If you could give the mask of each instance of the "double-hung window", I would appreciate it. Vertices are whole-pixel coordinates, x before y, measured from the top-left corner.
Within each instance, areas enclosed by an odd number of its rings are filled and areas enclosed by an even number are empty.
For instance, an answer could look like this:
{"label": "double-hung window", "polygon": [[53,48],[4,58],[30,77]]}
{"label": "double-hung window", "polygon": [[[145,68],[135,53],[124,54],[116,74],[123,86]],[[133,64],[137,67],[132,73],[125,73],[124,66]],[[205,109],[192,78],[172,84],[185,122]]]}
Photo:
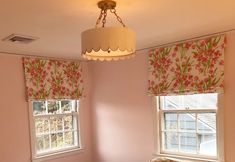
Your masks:
{"label": "double-hung window", "polygon": [[79,109],[77,100],[44,100],[38,101],[34,100],[29,102],[30,114],[31,138],[33,159],[38,159],[49,156],[54,155],[58,155],[58,154],[77,150],[81,147],[79,125]]}
{"label": "double-hung window", "polygon": [[218,93],[212,93],[210,94],[180,95],[174,96],[165,96],[157,97],[158,121],[158,142],[158,154],[167,156],[172,157],[179,157],[191,159],[198,159],[195,161],[206,160],[210,160],[219,161],[223,159],[223,153],[222,132],[220,124],[222,120],[221,110],[223,109],[218,105],[221,105]]}

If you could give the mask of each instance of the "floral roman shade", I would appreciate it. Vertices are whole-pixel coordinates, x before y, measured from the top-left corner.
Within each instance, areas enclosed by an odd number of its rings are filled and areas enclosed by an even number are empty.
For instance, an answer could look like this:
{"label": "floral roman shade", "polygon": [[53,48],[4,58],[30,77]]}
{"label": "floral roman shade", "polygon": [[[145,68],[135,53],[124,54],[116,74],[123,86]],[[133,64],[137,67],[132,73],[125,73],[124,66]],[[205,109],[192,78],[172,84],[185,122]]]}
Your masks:
{"label": "floral roman shade", "polygon": [[215,92],[219,93],[223,92],[224,82],[224,58],[225,38],[225,35],[218,36],[200,40],[183,43],[172,46],[165,47],[154,49],[149,50],[149,70],[148,93],[152,95],[158,96],[167,95],[186,94],[205,93],[210,93]]}
{"label": "floral roman shade", "polygon": [[84,90],[83,86],[82,71],[81,62],[67,61],[51,60],[36,58],[25,57],[23,60],[24,69],[25,75],[27,100],[52,99],[79,99],[83,94],[83,90]]}

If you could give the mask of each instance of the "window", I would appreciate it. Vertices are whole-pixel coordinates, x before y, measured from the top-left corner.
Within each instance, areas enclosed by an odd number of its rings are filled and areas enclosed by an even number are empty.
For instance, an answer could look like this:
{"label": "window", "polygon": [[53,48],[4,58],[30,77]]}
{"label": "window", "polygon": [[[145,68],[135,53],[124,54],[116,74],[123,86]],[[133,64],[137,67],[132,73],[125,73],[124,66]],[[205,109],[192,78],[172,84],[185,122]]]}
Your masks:
{"label": "window", "polygon": [[217,160],[222,157],[221,149],[222,151],[221,136],[221,130],[219,126],[219,116],[218,101],[218,94],[213,93],[211,94],[199,94],[191,95],[169,96],[165,96],[157,97],[158,112],[158,116],[160,120],[158,121],[159,147],[159,153],[172,156],[179,156],[193,158],[199,158],[204,159]]}
{"label": "window", "polygon": [[81,147],[79,135],[79,116],[78,101],[74,100],[46,100],[42,101],[32,101],[29,103],[30,105],[31,133],[31,139],[32,147],[33,159],[35,159],[47,156],[79,149]]}

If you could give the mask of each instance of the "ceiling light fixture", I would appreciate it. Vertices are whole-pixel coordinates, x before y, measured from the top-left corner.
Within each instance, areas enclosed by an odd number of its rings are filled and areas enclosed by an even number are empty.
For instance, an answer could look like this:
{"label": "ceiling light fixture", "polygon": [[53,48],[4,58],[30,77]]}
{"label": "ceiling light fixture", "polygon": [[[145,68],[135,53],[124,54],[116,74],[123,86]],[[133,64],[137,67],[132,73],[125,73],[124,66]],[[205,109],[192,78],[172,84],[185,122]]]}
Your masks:
{"label": "ceiling light fixture", "polygon": [[[133,57],[135,54],[135,33],[130,29],[126,27],[122,20],[117,14],[115,9],[116,5],[116,2],[112,0],[103,0],[99,2],[98,1],[98,6],[101,10],[100,14],[96,22],[96,24],[95,28],[84,31],[81,36],[82,54],[83,57],[89,60],[97,60],[104,61],[117,60],[129,58]],[[122,26],[123,27],[105,27],[107,12],[108,10],[115,15],[117,19]],[[102,21],[102,25],[100,28],[99,26]]]}

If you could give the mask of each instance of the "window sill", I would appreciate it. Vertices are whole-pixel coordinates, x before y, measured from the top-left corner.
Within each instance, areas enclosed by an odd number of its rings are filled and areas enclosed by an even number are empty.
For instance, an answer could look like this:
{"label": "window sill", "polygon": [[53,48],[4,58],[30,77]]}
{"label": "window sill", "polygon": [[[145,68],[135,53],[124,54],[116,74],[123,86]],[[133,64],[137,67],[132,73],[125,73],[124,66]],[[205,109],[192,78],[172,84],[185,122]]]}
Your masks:
{"label": "window sill", "polygon": [[173,158],[175,159],[182,160],[182,162],[224,162],[223,160],[211,159],[197,158],[184,156],[178,155],[162,154],[157,154],[155,153],[153,154],[154,158],[157,157]]}
{"label": "window sill", "polygon": [[44,155],[39,156],[32,159],[32,162],[41,162],[50,160],[59,158],[64,157],[71,155],[72,155],[84,152],[84,148],[74,148],[76,149],[62,151],[53,153],[52,154]]}

